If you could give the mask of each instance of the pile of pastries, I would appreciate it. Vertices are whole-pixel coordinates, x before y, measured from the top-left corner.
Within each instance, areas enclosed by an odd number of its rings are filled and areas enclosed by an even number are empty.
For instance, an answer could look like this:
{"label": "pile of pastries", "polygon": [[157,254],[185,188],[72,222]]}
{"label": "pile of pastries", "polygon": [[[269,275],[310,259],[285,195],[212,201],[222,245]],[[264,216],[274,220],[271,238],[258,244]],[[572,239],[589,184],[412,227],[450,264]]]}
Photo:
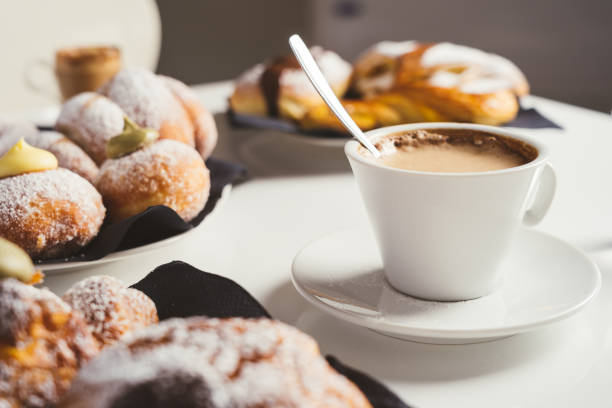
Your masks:
{"label": "pile of pastries", "polygon": [[[404,123],[441,121],[468,122],[493,125],[507,123],[515,118],[519,109],[518,99],[529,92],[528,82],[518,67],[508,59],[470,47],[448,43],[422,43],[415,41],[383,41],[372,46],[363,52],[352,65],[331,51],[316,47],[310,48],[315,60],[334,91],[358,125],[364,130]],[[327,130],[344,131],[343,127],[320,98],[293,56],[285,56],[254,66],[239,77],[230,100],[231,110],[237,114],[276,117],[293,122],[304,130]]]}
{"label": "pile of pastries", "polygon": [[37,279],[32,262],[23,250],[0,237],[0,407],[91,407],[95,408],[126,407],[295,407],[300,406],[372,408],[367,399],[355,385],[332,369],[321,355],[314,340],[293,327],[269,319],[217,318],[198,317],[169,319],[159,323],[154,302],[143,293],[110,276],[93,276],[76,283],[61,298],[49,291],[31,286]]}
{"label": "pile of pastries", "polygon": [[53,131],[41,132],[31,124],[0,119],[0,235],[22,247],[34,260],[69,256],[88,244],[98,233],[103,222],[115,222],[139,213],[154,205],[165,205],[173,209],[186,221],[192,220],[204,207],[209,196],[210,176],[205,162],[216,145],[217,131],[214,119],[189,88],[179,81],[138,68],[127,68],[120,71],[96,92],[83,92],[66,101],[62,108]]}

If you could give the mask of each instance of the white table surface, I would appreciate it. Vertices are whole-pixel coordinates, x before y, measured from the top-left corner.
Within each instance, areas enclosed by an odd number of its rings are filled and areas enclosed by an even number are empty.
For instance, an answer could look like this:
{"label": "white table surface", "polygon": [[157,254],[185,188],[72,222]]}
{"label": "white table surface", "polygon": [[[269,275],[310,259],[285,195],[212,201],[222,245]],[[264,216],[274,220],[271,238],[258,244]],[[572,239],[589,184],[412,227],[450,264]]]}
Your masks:
{"label": "white table surface", "polygon": [[[341,148],[315,146],[289,136],[265,131],[231,130],[223,116],[217,117],[220,133],[220,144],[214,156],[244,163],[250,168],[252,179],[234,188],[226,204],[206,226],[186,239],[142,256],[78,272],[47,276],[46,285],[60,294],[76,280],[92,274],[108,274],[116,276],[131,284],[162,263],[174,260],[183,260],[201,269],[234,279],[259,299],[274,317],[294,325],[316,337],[324,353],[332,353],[346,363],[369,373],[385,383],[408,403],[416,407],[601,407],[612,407],[612,181],[612,116],[540,98],[533,97],[528,100],[543,113],[563,126],[564,130],[523,130],[550,145],[553,163],[558,173],[558,191],[550,212],[538,228],[564,239],[588,252],[601,268],[603,284],[600,294],[585,310],[565,321],[534,332],[488,343],[457,346],[441,346],[412,343],[386,337],[328,316],[305,303],[290,283],[290,268],[295,254],[307,243],[327,233],[367,222],[356,187]],[[215,112],[224,111],[232,83],[224,82],[194,87],[206,105]]]}

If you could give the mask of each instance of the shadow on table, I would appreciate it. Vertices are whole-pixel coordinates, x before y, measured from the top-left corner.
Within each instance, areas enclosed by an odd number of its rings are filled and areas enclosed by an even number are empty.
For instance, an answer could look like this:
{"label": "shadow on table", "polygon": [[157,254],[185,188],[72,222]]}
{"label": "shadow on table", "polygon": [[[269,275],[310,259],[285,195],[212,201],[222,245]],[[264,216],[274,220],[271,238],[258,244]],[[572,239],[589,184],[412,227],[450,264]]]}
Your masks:
{"label": "shadow on table", "polygon": [[335,355],[347,363],[381,380],[417,383],[445,382],[490,375],[528,366],[533,375],[552,363],[560,369],[558,376],[569,382],[581,377],[593,363],[597,348],[593,334],[581,327],[580,319],[572,319],[564,324],[570,328],[555,326],[534,332],[489,342],[465,345],[428,345],[391,338],[337,319],[315,309],[302,299],[289,280],[275,289],[267,298],[261,299],[272,316],[295,326],[311,335],[319,342],[323,353]]}
{"label": "shadow on table", "polygon": [[605,239],[607,240],[601,239],[603,240],[593,240],[593,241],[581,244],[580,246],[582,250],[588,253],[599,253],[608,251],[612,250],[612,240]]}
{"label": "shadow on table", "polygon": [[259,178],[310,175],[317,175],[350,172],[350,168],[343,150],[344,140],[324,139],[318,140],[300,136],[294,136],[280,131],[233,127],[229,122],[226,114],[216,114],[215,118],[220,134],[219,141],[214,156],[243,164],[248,168],[250,176]]}
{"label": "shadow on table", "polygon": [[298,319],[305,309],[309,307],[308,302],[301,297],[290,281],[285,281],[274,289],[267,297],[260,300],[266,309],[274,318],[289,324],[293,324]]}

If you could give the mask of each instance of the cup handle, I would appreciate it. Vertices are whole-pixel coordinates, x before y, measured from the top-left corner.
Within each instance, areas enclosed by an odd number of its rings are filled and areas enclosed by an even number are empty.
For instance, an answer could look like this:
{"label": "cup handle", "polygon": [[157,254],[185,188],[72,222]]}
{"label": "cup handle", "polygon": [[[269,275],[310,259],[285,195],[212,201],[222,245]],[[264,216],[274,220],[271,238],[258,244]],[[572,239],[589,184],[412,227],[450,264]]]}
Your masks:
{"label": "cup handle", "polygon": [[51,89],[46,85],[38,80],[40,72],[45,71],[47,76],[53,71],[53,67],[51,63],[44,59],[38,59],[29,62],[26,66],[23,75],[25,83],[30,89],[34,91],[56,101],[59,99],[59,92],[55,89]]}
{"label": "cup handle", "polygon": [[557,181],[555,172],[551,165],[547,163],[544,167],[539,181],[539,185],[537,188],[536,195],[532,205],[526,212],[523,219],[523,223],[528,226],[534,226],[540,222],[546,214],[551,204],[555,194]]}

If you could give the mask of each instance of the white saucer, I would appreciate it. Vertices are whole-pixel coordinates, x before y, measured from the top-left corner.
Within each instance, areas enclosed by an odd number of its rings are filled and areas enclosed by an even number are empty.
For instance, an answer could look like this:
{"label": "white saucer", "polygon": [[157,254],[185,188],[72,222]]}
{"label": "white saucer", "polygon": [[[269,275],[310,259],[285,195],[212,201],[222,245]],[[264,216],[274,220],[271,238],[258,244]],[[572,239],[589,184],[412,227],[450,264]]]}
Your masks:
{"label": "white saucer", "polygon": [[230,183],[223,188],[221,195],[212,211],[195,227],[188,230],[183,233],[155,242],[130,249],[114,252],[100,259],[89,261],[61,262],[36,265],[36,268],[41,270],[47,275],[89,268],[101,265],[106,263],[119,261],[128,258],[141,255],[147,252],[155,250],[186,238],[206,225],[214,215],[227,200],[232,188]]}
{"label": "white saucer", "polygon": [[404,295],[391,288],[383,275],[382,265],[374,239],[369,230],[353,228],[327,235],[309,244],[297,254],[292,267],[292,281],[299,293],[316,307],[336,317],[390,336],[413,341],[438,344],[461,344],[488,341],[536,329],[548,324],[568,317],[584,307],[597,293],[601,285],[599,269],[582,251],[552,236],[526,228],[521,228],[509,257],[503,265],[505,280],[502,286],[492,294],[478,299],[460,302],[431,302]]}

